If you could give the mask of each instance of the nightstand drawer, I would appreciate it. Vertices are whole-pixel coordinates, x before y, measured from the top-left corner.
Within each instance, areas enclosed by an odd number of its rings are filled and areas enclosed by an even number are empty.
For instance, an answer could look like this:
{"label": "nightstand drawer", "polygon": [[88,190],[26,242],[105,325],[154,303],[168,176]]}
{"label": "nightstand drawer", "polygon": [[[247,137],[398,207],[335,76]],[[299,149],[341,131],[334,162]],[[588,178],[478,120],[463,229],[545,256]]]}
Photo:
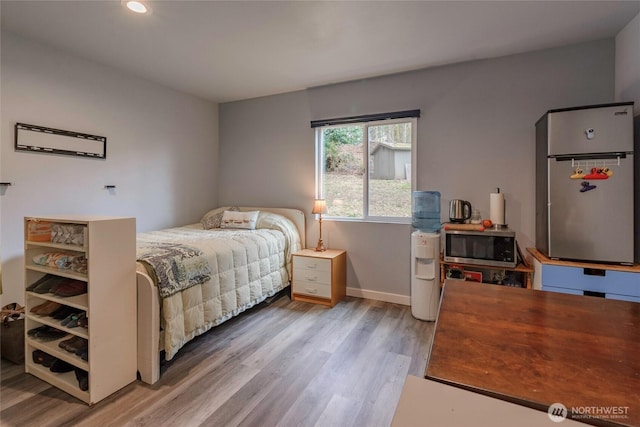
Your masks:
{"label": "nightstand drawer", "polygon": [[299,268],[294,267],[293,276],[293,282],[303,282],[301,281],[312,283],[331,285],[331,271],[305,269]]}
{"label": "nightstand drawer", "polygon": [[326,298],[331,298],[331,284],[324,284],[313,282],[309,282],[302,280],[298,281],[296,278],[293,283],[293,294],[303,294],[317,297]]}
{"label": "nightstand drawer", "polygon": [[303,256],[294,256],[293,259],[294,269],[302,269],[324,271],[331,272],[331,259],[322,259]]}

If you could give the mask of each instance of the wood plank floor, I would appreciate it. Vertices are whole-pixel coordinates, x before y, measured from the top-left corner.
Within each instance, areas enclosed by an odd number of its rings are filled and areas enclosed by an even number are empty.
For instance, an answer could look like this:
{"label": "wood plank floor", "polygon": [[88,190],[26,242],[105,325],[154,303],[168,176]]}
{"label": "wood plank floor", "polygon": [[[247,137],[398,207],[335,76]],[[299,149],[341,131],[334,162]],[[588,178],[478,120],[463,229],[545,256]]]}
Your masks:
{"label": "wood plank floor", "polygon": [[152,386],[137,381],[91,407],[24,372],[23,367],[2,360],[0,384],[0,426],[217,426],[389,426],[406,376],[410,374],[423,376],[427,354],[433,334],[434,323],[415,320],[407,306],[349,297],[331,309],[307,303],[295,302],[284,296],[267,305],[262,304],[212,330],[185,346],[172,361],[164,365],[160,381]]}

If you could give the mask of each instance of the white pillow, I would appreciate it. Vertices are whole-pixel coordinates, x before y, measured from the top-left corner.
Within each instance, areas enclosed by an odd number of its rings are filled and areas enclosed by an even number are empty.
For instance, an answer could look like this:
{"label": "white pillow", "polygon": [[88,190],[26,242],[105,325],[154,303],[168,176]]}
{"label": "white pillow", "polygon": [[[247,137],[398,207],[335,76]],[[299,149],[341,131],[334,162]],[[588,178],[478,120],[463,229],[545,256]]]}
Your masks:
{"label": "white pillow", "polygon": [[220,228],[225,229],[247,229],[252,230],[256,228],[257,219],[260,211],[250,211],[246,212],[232,211],[224,211],[221,223]]}
{"label": "white pillow", "polygon": [[207,229],[221,228],[222,217],[225,210],[235,211],[239,211],[239,207],[231,207],[229,208],[219,208],[211,210],[204,215],[201,220],[201,225],[202,223],[204,229],[209,230]]}

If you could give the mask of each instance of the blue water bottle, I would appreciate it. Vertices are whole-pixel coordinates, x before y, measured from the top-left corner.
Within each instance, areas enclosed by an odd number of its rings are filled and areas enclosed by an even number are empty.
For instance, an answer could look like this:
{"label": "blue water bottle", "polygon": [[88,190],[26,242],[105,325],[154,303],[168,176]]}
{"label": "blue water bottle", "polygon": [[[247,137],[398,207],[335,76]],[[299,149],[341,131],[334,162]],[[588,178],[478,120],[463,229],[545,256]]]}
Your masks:
{"label": "blue water bottle", "polygon": [[439,232],[441,226],[440,211],[440,200],[441,194],[437,191],[414,191],[412,194],[412,226],[420,231],[433,233],[434,232]]}

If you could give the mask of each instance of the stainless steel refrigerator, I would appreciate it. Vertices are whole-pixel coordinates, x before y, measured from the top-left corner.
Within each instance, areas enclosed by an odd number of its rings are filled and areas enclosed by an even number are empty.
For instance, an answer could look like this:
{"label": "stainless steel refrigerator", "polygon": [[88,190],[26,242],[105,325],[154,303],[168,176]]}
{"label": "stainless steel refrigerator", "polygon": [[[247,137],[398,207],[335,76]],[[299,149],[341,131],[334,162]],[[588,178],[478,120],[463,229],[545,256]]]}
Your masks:
{"label": "stainless steel refrigerator", "polygon": [[536,247],[550,258],[615,263],[634,263],[634,211],[633,102],[620,103],[551,110],[544,114],[536,123]]}

